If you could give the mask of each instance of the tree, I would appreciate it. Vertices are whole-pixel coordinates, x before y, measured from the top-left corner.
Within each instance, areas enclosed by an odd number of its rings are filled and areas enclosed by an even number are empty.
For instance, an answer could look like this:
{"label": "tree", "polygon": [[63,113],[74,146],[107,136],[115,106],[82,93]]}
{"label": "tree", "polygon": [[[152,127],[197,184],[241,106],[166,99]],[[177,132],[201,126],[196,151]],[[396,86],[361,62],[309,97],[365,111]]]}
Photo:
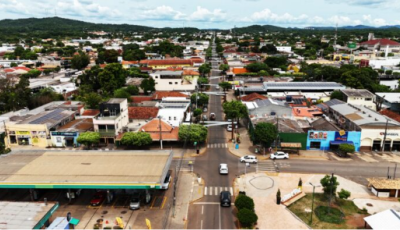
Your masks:
{"label": "tree", "polygon": [[236,199],[235,202],[235,207],[239,210],[245,208],[249,210],[254,210],[255,205],[253,199],[245,195],[240,194]]}
{"label": "tree", "polygon": [[130,95],[138,95],[139,93],[139,89],[138,87],[134,85],[131,85],[127,87],[126,90]]}
{"label": "tree", "polygon": [[101,59],[105,61],[107,63],[116,63],[118,62],[118,58],[119,54],[118,51],[112,49],[110,50],[106,50],[99,53],[99,56],[101,56]]}
{"label": "tree", "polygon": [[271,68],[279,68],[279,67],[284,65],[285,67],[287,64],[287,58],[283,56],[279,56],[281,57],[269,57],[265,59],[264,63],[268,65]]}
{"label": "tree", "polygon": [[392,75],[393,71],[391,70],[386,70],[385,74],[388,75]]}
{"label": "tree", "polygon": [[222,82],[218,84],[220,85],[219,86],[223,89],[224,92],[230,90],[228,89],[232,89],[232,84],[228,82]]}
{"label": "tree", "polygon": [[181,125],[179,128],[179,132],[178,134],[180,141],[198,142],[198,143],[203,142],[206,140],[208,132],[208,129],[205,127],[201,125],[197,124],[194,124],[190,125]]}
{"label": "tree", "polygon": [[342,199],[347,199],[351,196],[351,192],[347,191],[348,190],[341,189],[340,193],[339,191],[338,194],[339,198]]}
{"label": "tree", "polygon": [[332,193],[333,196],[335,196],[337,188],[337,187],[339,184],[339,182],[337,182],[337,177],[333,176],[333,179],[330,175],[326,175],[325,177],[320,180],[320,182],[323,188],[324,194],[328,196]]}
{"label": "tree", "polygon": [[28,78],[36,78],[40,76],[42,72],[36,69],[31,69],[33,70],[29,70],[28,73],[22,75],[25,77]]}
{"label": "tree", "polygon": [[84,145],[89,149],[90,149],[92,145],[97,144],[99,143],[100,139],[100,134],[96,132],[85,132],[83,133],[82,133],[78,136],[77,141],[79,144],[83,144]]}
{"label": "tree", "polygon": [[198,97],[197,100],[197,105],[200,106],[207,104],[208,104],[209,98],[210,97],[206,94],[202,93],[195,93],[191,95],[191,102],[192,104],[196,104],[196,97]]}
{"label": "tree", "polygon": [[261,143],[264,147],[265,148],[269,148],[274,141],[276,140],[278,133],[277,127],[274,125],[273,124],[264,122],[259,122],[261,123],[256,124],[254,132],[254,138],[256,142]]}
{"label": "tree", "polygon": [[147,78],[149,79],[145,79],[141,82],[140,86],[143,90],[146,95],[151,93],[155,91],[155,82],[153,78]]}
{"label": "tree", "polygon": [[17,63],[13,62],[10,64],[10,67],[17,67],[19,65]]}
{"label": "tree", "polygon": [[101,88],[104,94],[105,93],[109,95],[115,91],[116,90],[124,86],[126,82],[127,74],[125,69],[123,69],[122,65],[118,63],[113,63],[106,66],[103,71],[102,70],[98,76],[98,77]]}
{"label": "tree", "polygon": [[201,76],[205,76],[205,75],[210,73],[211,69],[211,68],[210,64],[204,63],[206,64],[203,64],[198,68],[199,72],[201,75]]}
{"label": "tree", "polygon": [[129,92],[128,93],[126,89],[120,88],[122,89],[118,89],[114,91],[114,98],[125,98],[129,100],[127,101],[131,101],[131,94]]}
{"label": "tree", "polygon": [[331,101],[333,99],[343,100],[344,98],[344,96],[342,92],[340,91],[333,91],[330,96]]}
{"label": "tree", "polygon": [[87,67],[90,62],[90,60],[89,56],[83,53],[76,55],[74,55],[71,61],[72,68],[77,69],[79,70],[84,68]]}
{"label": "tree", "polygon": [[237,216],[239,221],[242,226],[248,228],[252,228],[253,224],[257,222],[258,218],[258,216],[252,211],[248,209],[244,208],[244,209],[239,210]]}
{"label": "tree", "polygon": [[223,71],[222,72],[222,74],[226,74],[226,71],[228,71],[230,67],[229,66],[228,64],[222,64],[221,66],[220,64],[219,70]]}
{"label": "tree", "polygon": [[248,113],[247,108],[242,102],[238,101],[233,101],[229,102],[225,102],[223,105],[223,109],[225,114],[226,114],[226,118],[231,119],[238,119],[246,117]]}
{"label": "tree", "polygon": [[123,59],[129,61],[138,61],[146,58],[145,52],[142,49],[141,51],[139,45],[135,44],[129,44],[123,46]]}
{"label": "tree", "polygon": [[195,117],[197,117],[201,115],[202,113],[202,109],[198,108],[193,111]]}
{"label": "tree", "polygon": [[124,145],[131,146],[135,146],[139,147],[148,145],[152,143],[152,139],[149,133],[143,132],[129,132],[124,134],[121,140],[121,143]]}
{"label": "tree", "polygon": [[202,88],[203,86],[203,84],[208,84],[209,83],[209,79],[204,77],[199,77],[197,83],[198,81],[198,83]]}
{"label": "tree", "polygon": [[351,144],[340,144],[339,147],[339,151],[343,154],[345,155],[343,156],[347,156],[348,153],[354,153],[355,151],[355,146]]}
{"label": "tree", "polygon": [[96,109],[98,108],[101,101],[102,101],[102,97],[99,94],[92,92],[87,94],[83,97],[83,101],[84,101],[87,108],[90,109]]}
{"label": "tree", "polygon": [[245,67],[248,71],[257,73],[263,70],[268,71],[269,69],[268,65],[264,64],[266,63],[261,63],[257,62],[256,63],[252,63],[245,66]]}
{"label": "tree", "polygon": [[261,52],[269,54],[276,54],[277,52],[277,48],[272,44],[267,44],[267,45],[262,47],[260,50]]}

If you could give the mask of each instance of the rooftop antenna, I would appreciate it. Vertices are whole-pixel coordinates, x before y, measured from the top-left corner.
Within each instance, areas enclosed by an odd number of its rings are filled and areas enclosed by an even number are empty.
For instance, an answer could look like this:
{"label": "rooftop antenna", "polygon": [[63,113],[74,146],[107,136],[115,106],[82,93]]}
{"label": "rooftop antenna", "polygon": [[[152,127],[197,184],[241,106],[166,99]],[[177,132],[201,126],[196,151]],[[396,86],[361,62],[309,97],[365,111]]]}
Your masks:
{"label": "rooftop antenna", "polygon": [[334,49],[336,53],[337,51],[337,46],[336,48],[337,42],[337,35],[338,27],[338,23],[336,23],[335,37],[334,42]]}

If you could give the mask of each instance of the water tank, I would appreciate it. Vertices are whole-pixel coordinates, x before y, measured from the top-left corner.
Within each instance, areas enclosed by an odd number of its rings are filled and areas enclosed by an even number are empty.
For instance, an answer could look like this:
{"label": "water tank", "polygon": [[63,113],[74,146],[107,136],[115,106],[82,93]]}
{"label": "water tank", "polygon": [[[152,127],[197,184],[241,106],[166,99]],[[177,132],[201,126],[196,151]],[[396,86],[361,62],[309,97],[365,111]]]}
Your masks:
{"label": "water tank", "polygon": [[288,96],[290,95],[286,96],[286,102],[291,102],[292,100],[292,96]]}

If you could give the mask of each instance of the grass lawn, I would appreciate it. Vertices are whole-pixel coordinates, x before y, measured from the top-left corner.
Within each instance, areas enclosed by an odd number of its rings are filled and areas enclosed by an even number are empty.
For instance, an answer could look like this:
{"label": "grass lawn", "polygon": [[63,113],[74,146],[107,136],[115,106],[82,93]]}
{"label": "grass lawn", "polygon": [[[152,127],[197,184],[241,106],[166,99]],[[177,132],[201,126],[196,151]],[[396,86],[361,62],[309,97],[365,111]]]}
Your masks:
{"label": "grass lawn", "polygon": [[[340,224],[336,224],[324,222],[320,221],[314,211],[313,217],[313,221],[312,226],[310,223],[311,213],[305,212],[305,209],[311,209],[312,201],[312,194],[306,194],[306,196],[294,203],[288,207],[289,209],[306,223],[310,225],[313,229],[355,229],[364,227],[364,222],[363,218],[368,215],[361,210],[351,201],[345,200],[341,200],[337,197],[337,202],[332,201],[332,207],[339,208],[339,206],[341,210],[345,215],[345,221]],[[328,202],[323,194],[315,194],[314,203],[314,210],[319,206],[328,206]]]}

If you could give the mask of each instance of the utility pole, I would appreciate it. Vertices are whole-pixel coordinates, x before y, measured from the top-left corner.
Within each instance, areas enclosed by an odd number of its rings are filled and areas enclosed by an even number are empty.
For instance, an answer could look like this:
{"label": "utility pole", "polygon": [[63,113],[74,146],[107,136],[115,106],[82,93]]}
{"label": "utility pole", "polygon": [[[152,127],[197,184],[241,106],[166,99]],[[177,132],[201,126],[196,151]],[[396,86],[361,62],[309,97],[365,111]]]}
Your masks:
{"label": "utility pole", "polygon": [[328,213],[332,212],[331,211],[331,206],[333,187],[334,173],[332,173],[331,175],[330,186],[331,184],[330,188],[329,201]]}
{"label": "utility pole", "polygon": [[387,137],[388,122],[390,120],[387,119],[386,123],[384,136],[383,141],[381,152],[383,154],[385,149],[386,135]]}
{"label": "utility pole", "polygon": [[157,117],[159,118],[159,122],[160,136],[160,143],[161,151],[163,149],[162,136],[162,129],[161,120],[161,116]]}

